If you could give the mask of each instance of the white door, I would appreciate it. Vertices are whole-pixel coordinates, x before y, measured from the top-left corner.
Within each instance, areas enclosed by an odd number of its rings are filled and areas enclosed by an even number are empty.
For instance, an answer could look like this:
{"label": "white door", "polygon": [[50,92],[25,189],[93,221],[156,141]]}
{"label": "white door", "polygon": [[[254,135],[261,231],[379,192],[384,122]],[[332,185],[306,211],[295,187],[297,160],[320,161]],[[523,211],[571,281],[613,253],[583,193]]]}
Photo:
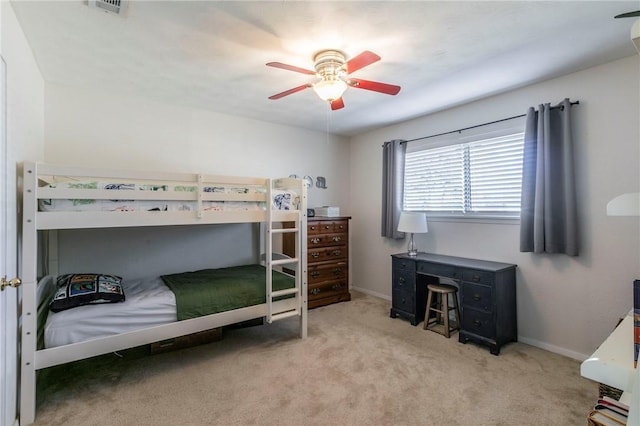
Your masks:
{"label": "white door", "polygon": [[[16,169],[10,165],[15,164],[8,149],[7,137],[6,63],[0,55],[0,277],[9,280],[17,276],[16,199],[15,195],[16,181]],[[16,288],[6,287],[0,294],[0,425],[14,425],[17,416],[17,292]]]}

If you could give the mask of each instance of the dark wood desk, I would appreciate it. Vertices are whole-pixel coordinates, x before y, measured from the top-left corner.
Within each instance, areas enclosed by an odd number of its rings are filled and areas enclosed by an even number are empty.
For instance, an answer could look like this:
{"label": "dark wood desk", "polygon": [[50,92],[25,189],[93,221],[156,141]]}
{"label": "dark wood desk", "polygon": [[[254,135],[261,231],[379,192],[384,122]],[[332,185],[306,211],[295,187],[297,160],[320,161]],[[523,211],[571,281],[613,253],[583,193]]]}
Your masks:
{"label": "dark wood desk", "polygon": [[515,270],[517,265],[497,262],[425,253],[420,252],[417,256],[410,256],[405,253],[392,255],[392,307],[390,313],[391,318],[399,316],[409,320],[414,326],[425,319],[426,295],[426,286],[430,283],[439,283],[441,277],[452,279],[458,284],[459,291],[461,318],[459,340],[462,344],[471,341],[488,346],[492,354],[498,355],[503,344],[512,341],[517,341],[517,322]]}

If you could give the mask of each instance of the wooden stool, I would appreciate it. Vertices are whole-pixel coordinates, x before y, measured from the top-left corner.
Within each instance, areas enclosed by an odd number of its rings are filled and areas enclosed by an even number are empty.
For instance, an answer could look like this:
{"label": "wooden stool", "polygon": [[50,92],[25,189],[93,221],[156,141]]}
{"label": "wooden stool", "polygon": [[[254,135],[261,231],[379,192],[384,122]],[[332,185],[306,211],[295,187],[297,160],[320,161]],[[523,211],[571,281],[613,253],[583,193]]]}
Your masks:
{"label": "wooden stool", "polygon": [[[457,295],[457,289],[455,286],[443,284],[427,284],[428,292],[425,319],[423,329],[430,329],[449,338],[452,331],[460,330],[460,316]],[[455,310],[455,325],[450,327],[449,318],[449,311]],[[444,324],[444,333],[429,327]],[[449,306],[449,295],[453,295],[453,306]],[[436,314],[432,319],[430,314],[433,310]]]}

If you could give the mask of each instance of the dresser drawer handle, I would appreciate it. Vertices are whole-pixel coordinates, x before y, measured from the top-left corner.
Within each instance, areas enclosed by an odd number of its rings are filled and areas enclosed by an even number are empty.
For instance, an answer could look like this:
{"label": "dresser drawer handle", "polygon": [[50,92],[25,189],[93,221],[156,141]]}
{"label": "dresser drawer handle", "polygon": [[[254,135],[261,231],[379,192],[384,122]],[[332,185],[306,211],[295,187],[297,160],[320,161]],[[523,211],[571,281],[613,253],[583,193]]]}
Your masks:
{"label": "dresser drawer handle", "polygon": [[481,321],[476,319],[473,323],[476,328],[480,328],[482,324],[482,322]]}
{"label": "dresser drawer handle", "polygon": [[404,277],[399,277],[398,281],[399,283],[400,284],[404,284],[406,281]]}
{"label": "dresser drawer handle", "polygon": [[316,226],[310,226],[309,229],[313,231],[316,230]]}
{"label": "dresser drawer handle", "polygon": [[336,284],[331,287],[333,291],[334,290],[337,290],[342,288],[343,287],[342,284]]}
{"label": "dresser drawer handle", "polygon": [[473,279],[474,282],[476,282],[480,281],[480,276],[478,275],[474,275],[472,279]]}
{"label": "dresser drawer handle", "polygon": [[342,269],[338,268],[336,270],[335,268],[332,272],[334,276],[338,276],[342,275]]}
{"label": "dresser drawer handle", "polygon": [[340,256],[341,254],[341,250],[335,250],[331,253],[336,256]]}
{"label": "dresser drawer handle", "polygon": [[315,289],[311,289],[310,292],[312,295],[316,295],[320,293],[321,290],[318,288],[313,288]]}
{"label": "dresser drawer handle", "polygon": [[341,241],[341,237],[339,236],[334,236],[332,239],[333,242],[337,242]]}
{"label": "dresser drawer handle", "polygon": [[477,301],[481,300],[481,296],[478,294],[474,294],[472,298],[473,298],[473,300]]}
{"label": "dresser drawer handle", "polygon": [[311,239],[311,241],[313,244],[317,244],[322,240],[319,237],[315,237]]}
{"label": "dresser drawer handle", "polygon": [[320,255],[321,254],[317,252],[313,252],[312,254],[311,252],[311,257],[316,258],[318,258]]}
{"label": "dresser drawer handle", "polygon": [[344,225],[340,224],[342,225],[339,225],[339,229],[341,230],[344,229]]}
{"label": "dresser drawer handle", "polygon": [[311,274],[312,277],[315,278],[319,277],[322,274],[318,271],[312,271]]}
{"label": "dresser drawer handle", "polygon": [[330,226],[329,225],[325,225],[324,228],[325,230],[329,230],[330,228]]}

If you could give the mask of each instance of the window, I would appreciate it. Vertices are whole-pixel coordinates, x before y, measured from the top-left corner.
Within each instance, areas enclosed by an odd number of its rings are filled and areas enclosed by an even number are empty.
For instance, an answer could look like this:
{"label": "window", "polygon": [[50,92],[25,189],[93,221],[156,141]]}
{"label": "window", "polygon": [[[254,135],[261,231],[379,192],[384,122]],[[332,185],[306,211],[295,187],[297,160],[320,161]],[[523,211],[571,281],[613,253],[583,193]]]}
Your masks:
{"label": "window", "polygon": [[524,134],[520,129],[516,131],[512,130],[489,134],[461,137],[457,135],[446,137],[434,142],[411,142],[408,146],[405,160],[403,209],[409,211],[425,211],[433,216],[460,217],[483,217],[518,218],[520,213],[520,203]]}

